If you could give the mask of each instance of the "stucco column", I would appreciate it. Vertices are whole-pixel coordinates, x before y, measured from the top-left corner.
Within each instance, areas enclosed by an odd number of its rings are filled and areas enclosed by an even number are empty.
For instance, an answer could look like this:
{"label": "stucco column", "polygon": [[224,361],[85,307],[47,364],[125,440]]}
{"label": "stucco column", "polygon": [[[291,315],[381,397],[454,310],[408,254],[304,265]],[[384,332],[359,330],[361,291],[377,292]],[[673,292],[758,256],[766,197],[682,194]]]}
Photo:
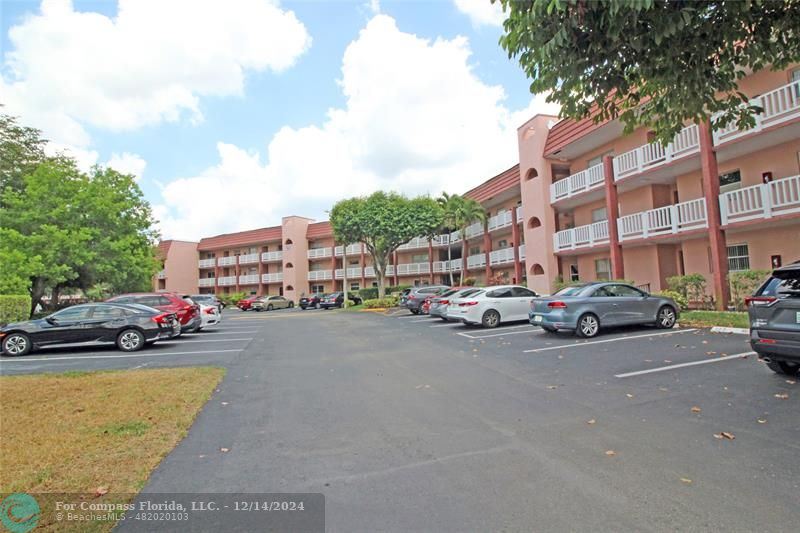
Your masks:
{"label": "stucco column", "polygon": [[512,240],[514,264],[514,271],[515,283],[522,283],[522,271],[519,254],[520,238],[520,234],[517,217],[517,209],[513,206],[511,210],[512,234]]}
{"label": "stucco column", "polygon": [[234,255],[235,260],[236,258],[236,263],[235,263],[233,268],[235,277],[235,290],[236,292],[240,292],[239,276],[240,274],[239,263],[239,257]]}
{"label": "stucco column", "polygon": [[[258,253],[258,286],[257,293],[260,297],[265,294],[265,287],[263,283],[263,275],[265,272],[265,266],[261,260],[261,250]],[[268,289],[266,292],[268,293]]]}
{"label": "stucco column", "polygon": [[490,252],[492,251],[492,247],[491,238],[488,229],[488,224],[484,222],[484,233],[483,237],[485,252],[485,258],[486,264],[485,269],[485,273],[487,284],[492,275],[492,269],[490,265]]}
{"label": "stucco column", "polygon": [[393,277],[394,281],[393,285],[396,286],[400,285],[399,284],[398,266],[398,255],[396,250],[395,250],[392,255],[392,263],[394,266],[394,272],[395,272]]}
{"label": "stucco column", "polygon": [[708,122],[703,122],[698,125],[699,135],[701,165],[703,188],[707,214],[709,241],[711,252],[713,285],[716,307],[720,310],[725,310],[730,302],[730,291],[728,283],[728,268],[726,239],[721,227],[719,200],[720,188],[718,167],[713,145],[712,133]]}
{"label": "stucco column", "polygon": [[[332,254],[331,259],[331,265],[333,285],[333,290],[337,292],[337,285],[338,281],[336,277],[335,272],[337,264],[337,261],[335,253],[336,242],[334,241],[331,247]],[[343,261],[343,268],[344,266],[344,259]],[[343,287],[344,289],[344,284]]]}
{"label": "stucco column", "polygon": [[[619,243],[619,238],[617,226],[617,222],[619,215],[619,205],[616,185],[614,179],[614,173],[612,157],[607,155],[603,157],[604,182],[605,192],[611,267],[611,279],[624,280],[624,266],[621,247]],[[566,280],[567,274],[562,273]]]}
{"label": "stucco column", "polygon": [[366,278],[365,273],[366,263],[364,249],[363,244],[361,244],[360,259],[361,274],[360,285],[361,288],[366,288]]}
{"label": "stucco column", "polygon": [[429,268],[429,282],[431,285],[434,283],[433,260],[433,247],[432,242],[429,238],[428,245],[428,252],[429,260],[428,258]]}
{"label": "stucco column", "polygon": [[217,263],[218,259],[217,257],[214,257],[214,270],[215,274],[214,285],[214,295],[219,294],[220,288],[218,280],[219,280],[220,274],[220,269]]}

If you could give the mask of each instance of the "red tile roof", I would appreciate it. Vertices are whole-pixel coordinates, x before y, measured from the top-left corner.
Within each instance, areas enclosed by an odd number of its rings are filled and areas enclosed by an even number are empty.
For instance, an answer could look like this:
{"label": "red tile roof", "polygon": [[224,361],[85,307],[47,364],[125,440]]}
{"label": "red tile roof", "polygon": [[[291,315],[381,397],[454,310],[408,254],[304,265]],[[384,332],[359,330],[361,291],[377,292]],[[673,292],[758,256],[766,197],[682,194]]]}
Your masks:
{"label": "red tile roof", "polygon": [[480,202],[484,201],[519,184],[520,176],[519,164],[517,164],[465,193],[464,196],[475,199]]}
{"label": "red tile roof", "polygon": [[198,245],[198,250],[208,250],[247,245],[255,245],[270,241],[281,241],[282,231],[281,225],[273,227],[263,228],[234,233],[219,235],[201,239]]}
{"label": "red tile roof", "polygon": [[307,230],[307,238],[320,237],[328,237],[333,235],[333,231],[329,221],[324,221],[322,222],[312,223],[308,225]]}
{"label": "red tile roof", "polygon": [[160,241],[158,245],[158,254],[161,259],[166,259],[170,248],[173,241],[171,240],[166,240],[164,241]]}
{"label": "red tile roof", "polygon": [[544,150],[544,156],[551,156],[563,148],[568,144],[590,133],[603,126],[607,121],[595,123],[593,118],[598,115],[599,109],[595,108],[590,115],[590,116],[580,120],[564,119],[555,124],[549,131]]}

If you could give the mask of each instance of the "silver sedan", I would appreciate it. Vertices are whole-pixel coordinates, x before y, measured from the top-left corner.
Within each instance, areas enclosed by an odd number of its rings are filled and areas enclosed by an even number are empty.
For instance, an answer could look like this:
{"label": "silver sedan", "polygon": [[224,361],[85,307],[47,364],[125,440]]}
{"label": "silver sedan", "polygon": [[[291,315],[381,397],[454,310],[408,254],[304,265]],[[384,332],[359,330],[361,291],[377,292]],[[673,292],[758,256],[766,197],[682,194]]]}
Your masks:
{"label": "silver sedan", "polygon": [[679,306],[670,298],[651,295],[630,285],[612,282],[596,282],[567,287],[548,297],[536,298],[532,300],[529,315],[529,322],[550,332],[565,330],[575,331],[579,337],[593,337],[597,335],[601,327],[640,324],[652,324],[660,328],[668,329],[674,326],[679,316]]}

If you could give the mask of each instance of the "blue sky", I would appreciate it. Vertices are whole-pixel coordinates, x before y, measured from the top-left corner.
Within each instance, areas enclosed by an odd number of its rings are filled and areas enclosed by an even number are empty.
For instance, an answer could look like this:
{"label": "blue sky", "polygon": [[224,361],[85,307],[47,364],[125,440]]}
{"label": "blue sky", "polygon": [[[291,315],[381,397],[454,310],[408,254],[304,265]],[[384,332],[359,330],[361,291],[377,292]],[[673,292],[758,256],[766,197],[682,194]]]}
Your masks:
{"label": "blue sky", "polygon": [[0,5],[3,56],[0,101],[25,123],[41,128],[57,148],[70,150],[84,165],[105,164],[142,175],[138,181],[159,219],[162,236],[187,239],[279,223],[281,215],[295,214],[321,219],[336,199],[382,188],[413,194],[460,193],[516,162],[515,127],[534,112],[554,110],[529,94],[525,77],[498,45],[500,14],[485,0],[279,2],[263,0],[220,2],[151,2],[146,0],[92,1],[3,1]]}

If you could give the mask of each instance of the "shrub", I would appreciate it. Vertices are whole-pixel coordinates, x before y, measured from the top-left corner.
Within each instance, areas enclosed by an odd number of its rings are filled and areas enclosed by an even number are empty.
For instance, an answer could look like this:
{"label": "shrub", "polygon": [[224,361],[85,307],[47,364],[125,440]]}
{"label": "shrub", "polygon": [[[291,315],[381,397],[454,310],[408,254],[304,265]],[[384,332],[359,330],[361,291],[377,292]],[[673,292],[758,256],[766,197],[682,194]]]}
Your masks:
{"label": "shrub", "polygon": [[[358,290],[358,294],[361,298],[365,300],[378,298],[378,287],[367,287]],[[397,286],[390,286],[386,287],[386,294],[389,295],[400,292],[404,289],[412,287],[409,285],[399,285]]]}
{"label": "shrub", "polygon": [[248,296],[248,293],[244,292],[235,292],[237,293],[221,294],[217,295],[217,298],[221,301],[227,306],[235,306],[238,302],[240,300]]}
{"label": "shrub", "polygon": [[572,282],[566,282],[561,275],[559,275],[552,281],[553,291],[555,292],[559,291],[559,290],[572,284]]}
{"label": "shrub", "polygon": [[364,308],[370,309],[385,308],[394,307],[398,305],[398,298],[392,297],[387,297],[382,299],[372,299],[364,300],[363,303]]}
{"label": "shrub", "polygon": [[677,303],[681,310],[688,310],[688,302],[686,298],[681,294],[677,292],[669,290],[665,290],[654,293],[654,295],[659,296],[671,298]]}
{"label": "shrub", "polygon": [[466,286],[474,286],[476,283],[476,278],[472,277],[468,277],[463,280],[463,285]]}
{"label": "shrub", "polygon": [[754,293],[759,286],[770,274],[771,270],[747,270],[745,271],[733,272],[729,274],[729,280],[732,302],[737,309],[744,309],[744,298]]}
{"label": "shrub", "polygon": [[31,298],[27,295],[0,295],[0,325],[27,320],[31,312]]}

